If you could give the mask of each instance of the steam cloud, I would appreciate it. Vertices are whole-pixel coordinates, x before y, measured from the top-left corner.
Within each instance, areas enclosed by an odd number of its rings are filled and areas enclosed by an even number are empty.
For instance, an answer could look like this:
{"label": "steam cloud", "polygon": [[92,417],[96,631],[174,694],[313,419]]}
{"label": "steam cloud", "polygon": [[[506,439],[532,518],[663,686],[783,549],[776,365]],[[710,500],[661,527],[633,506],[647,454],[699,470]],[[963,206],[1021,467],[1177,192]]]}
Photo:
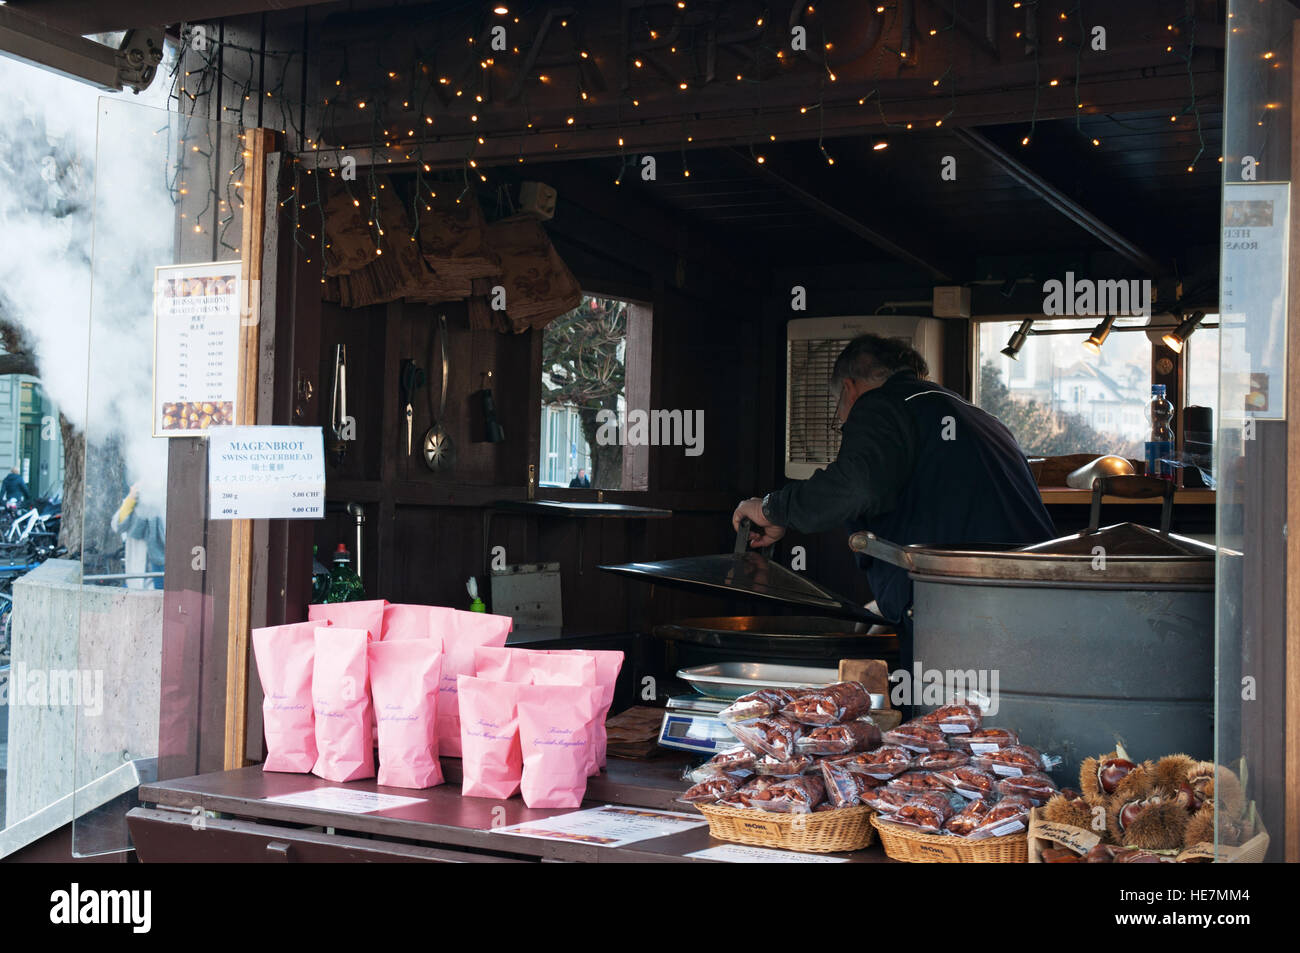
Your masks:
{"label": "steam cloud", "polygon": [[[167,187],[167,128],[176,129],[179,117],[155,110],[168,102],[170,62],[164,63],[151,88],[143,94],[107,93],[17,61],[0,58],[0,315],[22,328],[30,343],[44,389],[69,421],[87,434],[88,452],[116,435],[121,442],[129,480],[142,482],[142,499],[165,500],[166,440],[151,437],[152,369],[152,291],[154,266],[173,262],[174,208]],[[120,488],[87,486],[87,516],[118,501],[96,500],[97,495],[116,496]],[[141,131],[151,126],[165,131],[157,136]]]}

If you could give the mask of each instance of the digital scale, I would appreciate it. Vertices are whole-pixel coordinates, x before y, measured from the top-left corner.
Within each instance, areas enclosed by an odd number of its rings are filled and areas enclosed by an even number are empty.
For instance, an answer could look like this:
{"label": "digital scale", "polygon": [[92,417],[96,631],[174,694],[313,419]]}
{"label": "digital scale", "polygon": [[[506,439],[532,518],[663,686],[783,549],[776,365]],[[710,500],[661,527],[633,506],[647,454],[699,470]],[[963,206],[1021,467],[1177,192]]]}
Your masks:
{"label": "digital scale", "polygon": [[729,729],[716,715],[731,703],[731,699],[720,699],[699,695],[681,695],[669,697],[659,735],[659,746],[690,751],[711,756],[719,752],[736,746],[739,742]]}
{"label": "digital scale", "polygon": [[[696,688],[696,693],[669,697],[658,739],[659,746],[710,756],[739,745],[739,741],[717,715],[737,698],[763,688],[808,688],[823,687],[838,680],[838,669],[750,662],[726,662],[679,670],[677,676]],[[873,706],[878,699],[873,695]]]}

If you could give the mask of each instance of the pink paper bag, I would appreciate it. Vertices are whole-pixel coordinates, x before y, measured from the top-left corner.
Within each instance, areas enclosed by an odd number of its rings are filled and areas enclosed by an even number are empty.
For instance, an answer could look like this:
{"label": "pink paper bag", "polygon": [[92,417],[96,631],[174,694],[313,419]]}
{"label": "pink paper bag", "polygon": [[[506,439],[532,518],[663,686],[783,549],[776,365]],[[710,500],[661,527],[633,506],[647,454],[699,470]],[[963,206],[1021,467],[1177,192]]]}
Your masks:
{"label": "pink paper bag", "polygon": [[316,627],[312,688],[315,723],[315,736],[318,755],[311,772],[329,781],[342,782],[375,776],[374,760],[373,715],[368,682],[368,632],[362,628]]}
{"label": "pink paper bag", "polygon": [[308,606],[308,621],[323,621],[327,620],[335,626],[367,630],[374,641],[381,639],[383,628],[383,610],[388,604],[386,599],[339,603],[313,604]]}
{"label": "pink paper bag", "polygon": [[315,648],[315,631],[319,623],[307,622],[253,629],[251,633],[254,653],[263,692],[263,726],[267,748],[267,758],[262,768],[266,771],[310,773],[317,757],[311,687]]}
{"label": "pink paper bag", "polygon": [[479,646],[475,650],[475,668],[477,677],[528,684],[550,684],[597,685],[597,664],[594,658],[568,652],[549,652],[510,647]]}
{"label": "pink paper bag", "polygon": [[518,691],[525,686],[460,675],[457,679],[461,718],[462,795],[505,799],[512,796],[519,790],[522,772],[522,760],[519,737],[516,699]]}
{"label": "pink paper bag", "polygon": [[[418,639],[427,639],[434,636],[432,615],[433,607],[425,605],[389,604],[383,608],[381,641],[388,641]],[[439,650],[442,642],[439,638]]]}
{"label": "pink paper bag", "polygon": [[378,722],[378,785],[423,789],[443,783],[436,736],[436,707],[442,659],[439,644],[429,638],[372,643],[367,648],[372,699]]}
{"label": "pink paper bag", "polygon": [[585,795],[589,767],[592,761],[591,742],[593,724],[600,697],[598,686],[534,685],[518,687],[519,734],[523,759],[521,790],[525,804],[531,808],[577,808]]}
{"label": "pink paper bag", "polygon": [[440,638],[443,652],[443,666],[439,699],[437,707],[439,747],[444,756],[461,757],[461,739],[457,680],[460,675],[475,675],[474,649],[480,645],[503,646],[513,624],[511,617],[465,611],[447,607],[431,607],[432,633]]}
{"label": "pink paper bag", "polygon": [[606,720],[613,701],[618,676],[625,658],[624,652],[616,650],[590,650],[576,649],[571,651],[578,654],[591,656],[596,661],[597,683],[602,689],[600,705],[597,712],[595,735],[593,742],[595,754],[595,769],[592,774],[598,774],[600,769],[605,767],[607,762],[607,743]]}

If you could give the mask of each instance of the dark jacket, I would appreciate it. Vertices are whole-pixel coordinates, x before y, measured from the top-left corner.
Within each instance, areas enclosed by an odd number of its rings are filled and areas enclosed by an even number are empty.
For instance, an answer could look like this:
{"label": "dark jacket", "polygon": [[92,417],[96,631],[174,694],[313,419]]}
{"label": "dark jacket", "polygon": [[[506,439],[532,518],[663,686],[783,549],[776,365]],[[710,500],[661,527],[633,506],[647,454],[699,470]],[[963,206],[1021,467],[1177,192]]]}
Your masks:
{"label": "dark jacket", "polygon": [[[894,543],[1027,545],[1052,538],[1056,534],[1024,456],[1013,436],[1000,421],[943,387],[921,379],[909,371],[900,371],[856,401],[844,426],[838,459],[807,480],[793,482],[771,495],[769,507],[773,522],[803,532],[821,532],[844,524],[850,532],[866,529]],[[882,615],[900,621],[912,600],[911,582],[906,571],[885,562],[859,557]]]}
{"label": "dark jacket", "polygon": [[32,497],[27,485],[20,475],[11,472],[5,476],[0,486],[0,500],[7,500],[15,497],[24,502]]}

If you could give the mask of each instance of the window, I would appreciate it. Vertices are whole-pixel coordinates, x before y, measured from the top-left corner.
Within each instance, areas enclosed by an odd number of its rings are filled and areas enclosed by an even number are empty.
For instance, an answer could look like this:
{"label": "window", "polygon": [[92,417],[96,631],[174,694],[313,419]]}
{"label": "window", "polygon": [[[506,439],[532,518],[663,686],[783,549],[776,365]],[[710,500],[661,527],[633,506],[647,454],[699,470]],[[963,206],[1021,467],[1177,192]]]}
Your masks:
{"label": "window", "polygon": [[1119,318],[1099,354],[1091,354],[1081,346],[1091,329],[1075,318],[1067,322],[1037,321],[1016,361],[1000,353],[1020,322],[980,322],[977,327],[975,403],[999,418],[1008,427],[1028,455],[1054,455],[1072,453],[1116,454],[1142,460],[1148,433],[1145,408],[1150,398],[1152,346],[1143,328],[1145,318]]}
{"label": "window", "polygon": [[1219,340],[1218,315],[1207,314],[1199,328],[1187,340],[1184,348],[1185,406],[1209,407],[1213,412],[1212,422],[1216,427],[1218,422],[1219,386]]}
{"label": "window", "polygon": [[650,308],[617,298],[585,294],[578,307],[556,319],[543,331],[542,392],[539,482],[541,486],[612,489],[646,489],[647,447],[623,445],[628,409],[648,406]]}

